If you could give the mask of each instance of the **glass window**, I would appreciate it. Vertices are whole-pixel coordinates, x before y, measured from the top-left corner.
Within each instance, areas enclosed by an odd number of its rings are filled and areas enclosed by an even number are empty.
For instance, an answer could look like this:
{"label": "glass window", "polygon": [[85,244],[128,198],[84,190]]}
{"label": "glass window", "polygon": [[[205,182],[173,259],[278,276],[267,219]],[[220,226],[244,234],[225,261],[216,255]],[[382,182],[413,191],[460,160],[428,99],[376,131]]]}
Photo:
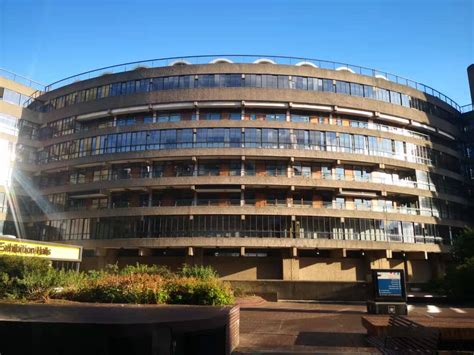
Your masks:
{"label": "glass window", "polygon": [[291,144],[290,131],[289,129],[280,129],[278,130],[279,138],[278,136],[279,144],[279,148],[282,149],[286,149],[291,148]]}
{"label": "glass window", "polygon": [[401,105],[401,94],[397,92],[391,91],[390,92],[390,101],[392,104],[396,104]]}
{"label": "glass window", "polygon": [[261,147],[262,139],[262,129],[256,128],[246,128],[245,131],[245,147],[259,148]]}
{"label": "glass window", "polygon": [[352,152],[352,134],[340,133],[339,138],[339,143],[340,151],[345,152]]}
{"label": "glass window", "polygon": [[350,86],[348,82],[341,81],[337,80],[336,83],[336,92],[339,93],[350,95]]}
{"label": "glass window", "polygon": [[384,89],[380,88],[375,88],[376,98],[378,100],[384,101],[386,102],[390,102],[390,99],[389,90]]}
{"label": "glass window", "polygon": [[292,114],[291,117],[291,121],[294,122],[305,123],[309,123],[310,121],[310,117],[308,115],[304,115]]}
{"label": "glass window", "polygon": [[329,151],[337,151],[337,137],[335,132],[326,132],[326,150]]}
{"label": "glass window", "polygon": [[318,131],[310,131],[310,139],[311,149],[316,150],[324,150],[325,148],[324,132]]}
{"label": "glass window", "polygon": [[376,99],[374,89],[372,86],[364,85],[364,97],[369,98]]}
{"label": "glass window", "polygon": [[278,148],[278,130],[276,129],[262,129],[262,148]]}
{"label": "glass window", "polygon": [[358,134],[354,134],[354,152],[360,154],[366,154],[367,152],[367,148],[366,137]]}
{"label": "glass window", "polygon": [[364,97],[364,90],[363,85],[355,83],[350,83],[350,91],[351,95],[356,96]]}
{"label": "glass window", "polygon": [[329,79],[322,79],[322,91],[327,92],[334,92],[334,88],[333,81]]}
{"label": "glass window", "polygon": [[176,130],[162,130],[161,132],[160,147],[162,149],[171,149],[176,148],[177,139],[176,136]]}
{"label": "glass window", "polygon": [[337,180],[344,180],[345,178],[345,171],[344,166],[336,166],[335,171],[335,176]]}

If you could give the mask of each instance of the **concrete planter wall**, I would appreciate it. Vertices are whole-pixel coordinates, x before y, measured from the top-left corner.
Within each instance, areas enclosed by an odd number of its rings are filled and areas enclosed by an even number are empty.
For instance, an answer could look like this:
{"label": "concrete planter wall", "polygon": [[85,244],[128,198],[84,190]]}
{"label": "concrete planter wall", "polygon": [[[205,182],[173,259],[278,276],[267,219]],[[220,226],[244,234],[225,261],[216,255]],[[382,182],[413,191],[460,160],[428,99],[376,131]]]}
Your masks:
{"label": "concrete planter wall", "polygon": [[5,355],[28,354],[139,354],[143,355],[182,354],[229,354],[239,345],[239,306],[231,306],[142,305],[100,304],[47,305],[41,304],[0,304],[0,354]]}
{"label": "concrete planter wall", "polygon": [[242,281],[238,281],[229,281],[234,289],[247,293],[260,295],[271,300],[283,299],[294,300],[321,300],[360,301],[365,301],[367,298],[367,282],[330,282],[320,281],[316,282],[308,281],[294,281],[272,280]]}

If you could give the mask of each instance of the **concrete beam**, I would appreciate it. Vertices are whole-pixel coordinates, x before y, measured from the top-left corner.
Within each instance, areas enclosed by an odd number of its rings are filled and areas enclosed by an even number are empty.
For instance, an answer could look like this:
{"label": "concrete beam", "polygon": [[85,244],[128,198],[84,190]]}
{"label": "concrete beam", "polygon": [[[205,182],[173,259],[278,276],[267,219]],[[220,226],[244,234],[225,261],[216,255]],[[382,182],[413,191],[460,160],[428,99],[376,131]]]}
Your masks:
{"label": "concrete beam", "polygon": [[152,255],[152,251],[154,251],[150,248],[139,248],[138,251],[138,255],[142,257],[146,256],[150,256]]}
{"label": "concrete beam", "polygon": [[344,248],[340,249],[335,249],[330,251],[330,254],[332,258],[345,258],[347,256],[346,249]]}

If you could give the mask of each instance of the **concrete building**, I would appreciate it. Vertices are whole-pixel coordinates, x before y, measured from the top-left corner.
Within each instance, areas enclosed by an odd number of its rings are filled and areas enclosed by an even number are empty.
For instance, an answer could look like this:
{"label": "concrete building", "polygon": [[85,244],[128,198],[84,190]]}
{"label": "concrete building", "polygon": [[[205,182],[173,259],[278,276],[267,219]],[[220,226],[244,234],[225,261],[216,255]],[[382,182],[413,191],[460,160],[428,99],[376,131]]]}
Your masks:
{"label": "concrete building", "polygon": [[183,262],[212,265],[224,279],[258,283],[262,280],[294,282],[339,282],[356,285],[365,281],[372,268],[405,268],[409,283],[424,283],[441,273],[450,243],[459,231],[467,225],[471,205],[463,165],[461,107],[440,92],[411,80],[365,68],[315,60],[280,57],[230,56],[225,58],[194,57],[167,59],[121,65],[85,73],[54,83],[27,103],[20,130],[17,188],[23,197],[19,204],[21,227],[8,222],[4,231],[14,235],[16,228],[31,239],[68,242],[84,246],[83,268],[97,268],[109,263],[126,264],[140,262],[179,267]]}
{"label": "concrete building", "polygon": [[24,104],[33,93],[35,91],[34,87],[42,85],[0,68],[0,235],[2,234],[4,222],[6,218],[7,210],[7,200],[10,195],[12,169],[15,158],[16,143],[18,136],[19,121],[23,111]]}

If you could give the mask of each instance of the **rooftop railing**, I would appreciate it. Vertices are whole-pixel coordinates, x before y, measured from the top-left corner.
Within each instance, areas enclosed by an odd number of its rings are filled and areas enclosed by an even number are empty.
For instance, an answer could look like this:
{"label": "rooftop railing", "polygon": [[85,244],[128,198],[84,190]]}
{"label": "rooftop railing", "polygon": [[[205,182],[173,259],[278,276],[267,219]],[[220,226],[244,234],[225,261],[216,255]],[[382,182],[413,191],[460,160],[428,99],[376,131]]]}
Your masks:
{"label": "rooftop railing", "polygon": [[[379,78],[410,87],[435,97],[445,102],[457,110],[461,111],[461,106],[447,96],[427,85],[396,75],[383,71],[341,62],[330,61],[303,57],[297,57],[262,55],[221,54],[223,55],[206,55],[174,57],[161,58],[130,62],[100,68],[84,72],[59,80],[48,85],[41,90],[47,92],[62,86],[70,84],[79,81],[94,78],[103,75],[119,73],[141,68],[147,68],[164,67],[174,65],[210,64],[211,63],[223,62],[244,64],[247,63],[269,63],[285,65],[306,65],[326,69],[339,71],[344,70],[356,74]],[[42,92],[38,92],[31,96],[33,99],[42,94]],[[25,104],[28,105],[32,100],[30,100]]]}
{"label": "rooftop railing", "polygon": [[473,104],[469,104],[461,106],[460,112],[463,113],[465,113],[470,112],[474,110]]}
{"label": "rooftop railing", "polygon": [[28,78],[2,68],[0,68],[0,76],[18,83],[32,88],[37,90],[44,91],[46,90],[46,85],[40,83]]}

